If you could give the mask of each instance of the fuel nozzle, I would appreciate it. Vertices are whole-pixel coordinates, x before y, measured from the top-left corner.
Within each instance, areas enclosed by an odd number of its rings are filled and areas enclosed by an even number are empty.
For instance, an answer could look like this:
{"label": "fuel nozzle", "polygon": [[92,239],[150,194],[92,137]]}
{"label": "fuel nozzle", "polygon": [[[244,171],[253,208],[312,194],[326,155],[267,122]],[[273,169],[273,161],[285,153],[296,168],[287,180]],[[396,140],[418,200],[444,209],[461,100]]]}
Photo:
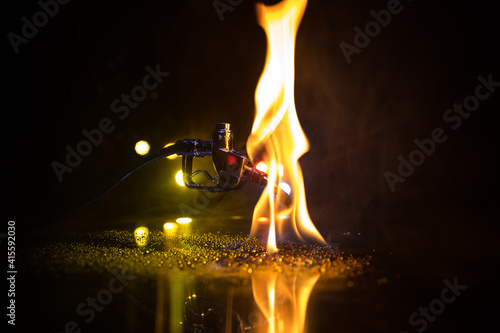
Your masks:
{"label": "fuel nozzle", "polygon": [[[248,182],[263,186],[267,185],[268,181],[267,174],[255,168],[247,155],[235,150],[233,140],[234,136],[230,123],[217,123],[211,141],[205,141],[198,139],[186,139],[177,141],[174,145],[168,146],[147,155],[124,170],[111,182],[106,190],[96,197],[66,215],[66,217],[88,206],[102,198],[110,192],[120,183],[136,171],[167,156],[175,154],[182,156],[182,166],[183,180],[187,188],[217,192],[224,192],[238,190]],[[193,157],[203,157],[211,154],[217,176],[211,176],[207,170],[197,170],[193,172]],[[274,184],[275,194],[282,204],[289,206],[291,202],[291,197],[279,187]],[[192,178],[198,174],[203,174],[216,185],[209,186],[196,184]]]}
{"label": "fuel nozzle", "polygon": [[[263,186],[267,185],[268,181],[267,174],[255,168],[247,155],[234,149],[234,134],[229,123],[217,123],[212,137],[212,141],[205,141],[197,139],[188,139],[177,141],[176,146],[181,147],[177,154],[182,156],[182,166],[183,180],[187,188],[202,190],[206,190],[216,192],[222,192],[238,190],[248,182]],[[193,161],[194,157],[203,157],[211,154],[217,176],[211,176],[209,172],[205,170],[197,170],[193,172]],[[291,201],[290,196],[279,187],[275,185],[275,194],[284,205],[289,206]],[[210,186],[197,184],[193,181],[193,177],[198,174],[203,174],[209,180],[216,184]]]}
{"label": "fuel nozzle", "polygon": [[[197,139],[187,139],[178,141],[176,145],[183,148],[177,154],[182,156],[182,163],[183,179],[185,184],[188,188],[206,190],[219,192],[224,191],[231,191],[239,189],[248,181],[261,185],[266,185],[267,181],[266,174],[254,168],[250,160],[246,154],[239,152],[234,149],[234,134],[229,123],[217,123],[211,141],[205,141]],[[193,161],[194,157],[203,157],[211,154],[216,175],[213,178],[207,170],[197,170],[193,172]],[[193,176],[200,173],[204,174],[210,181],[216,184],[209,186],[196,184],[193,180]]]}

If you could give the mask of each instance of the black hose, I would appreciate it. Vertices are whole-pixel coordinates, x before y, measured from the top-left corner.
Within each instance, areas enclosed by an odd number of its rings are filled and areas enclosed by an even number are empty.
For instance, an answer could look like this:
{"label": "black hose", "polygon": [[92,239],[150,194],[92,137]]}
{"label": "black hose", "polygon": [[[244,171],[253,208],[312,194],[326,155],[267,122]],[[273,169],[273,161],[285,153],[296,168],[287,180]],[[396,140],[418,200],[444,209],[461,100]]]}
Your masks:
{"label": "black hose", "polygon": [[86,203],[67,214],[60,219],[66,218],[87,207],[106,196],[108,194],[119,184],[129,176],[133,173],[142,168],[162,158],[175,154],[182,153],[185,148],[182,144],[176,143],[176,144],[166,147],[147,155],[138,161],[133,164],[128,168],[122,171],[108,186],[106,191],[95,197]]}

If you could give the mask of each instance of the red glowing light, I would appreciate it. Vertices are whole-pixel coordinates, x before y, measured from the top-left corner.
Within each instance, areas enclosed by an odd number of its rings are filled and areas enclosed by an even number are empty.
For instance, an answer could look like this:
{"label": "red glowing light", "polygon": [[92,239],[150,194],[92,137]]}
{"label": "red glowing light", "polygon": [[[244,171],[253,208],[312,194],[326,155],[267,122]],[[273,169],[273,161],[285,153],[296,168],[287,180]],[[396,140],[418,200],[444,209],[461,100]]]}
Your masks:
{"label": "red glowing light", "polygon": [[234,156],[230,155],[228,158],[228,162],[230,166],[231,164],[231,166],[235,164],[237,162],[237,158]]}

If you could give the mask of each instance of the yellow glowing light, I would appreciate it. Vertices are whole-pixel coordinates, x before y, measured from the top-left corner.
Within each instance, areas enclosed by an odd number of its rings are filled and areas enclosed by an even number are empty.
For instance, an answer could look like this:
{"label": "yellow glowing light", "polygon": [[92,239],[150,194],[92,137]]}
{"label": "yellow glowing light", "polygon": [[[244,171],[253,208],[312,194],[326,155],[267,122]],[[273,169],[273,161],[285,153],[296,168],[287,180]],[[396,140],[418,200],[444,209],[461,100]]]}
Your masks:
{"label": "yellow glowing light", "polygon": [[182,218],[177,218],[176,221],[177,223],[182,224],[187,224],[192,222],[192,219],[188,217],[180,217]]}
{"label": "yellow glowing light", "polygon": [[[177,154],[173,154],[168,156],[165,158],[172,160],[177,158],[178,156]],[[174,143],[169,143],[165,145],[164,148],[174,145]]]}
{"label": "yellow glowing light", "polygon": [[147,244],[149,236],[149,232],[148,228],[144,227],[139,227],[134,230],[134,234],[135,240],[138,246],[144,246]]}
{"label": "yellow glowing light", "polygon": [[177,223],[171,222],[166,222],[163,227],[166,234],[173,234],[177,231],[179,227]]}
{"label": "yellow glowing light", "polygon": [[164,229],[167,230],[173,230],[175,228],[175,224],[173,223],[168,222],[164,224]]}
{"label": "yellow glowing light", "polygon": [[175,179],[178,185],[183,186],[185,186],[183,179],[183,175],[182,170],[180,170],[176,173],[175,178]]}
{"label": "yellow glowing light", "polygon": [[269,223],[269,218],[265,217],[260,217],[256,220],[260,223],[264,223],[262,224],[266,223]]}
{"label": "yellow glowing light", "polygon": [[144,155],[148,153],[150,149],[150,146],[148,142],[143,140],[136,142],[135,149],[136,153],[140,155]]}

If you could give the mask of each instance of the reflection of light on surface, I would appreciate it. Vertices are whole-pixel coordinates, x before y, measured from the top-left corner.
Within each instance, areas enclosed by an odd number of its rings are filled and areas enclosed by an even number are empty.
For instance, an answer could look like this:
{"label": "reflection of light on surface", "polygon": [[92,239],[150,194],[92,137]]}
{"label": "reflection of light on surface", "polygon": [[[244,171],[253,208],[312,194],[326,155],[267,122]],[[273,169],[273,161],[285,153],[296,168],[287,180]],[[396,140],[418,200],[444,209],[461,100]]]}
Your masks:
{"label": "reflection of light on surface", "polygon": [[320,275],[319,273],[310,275],[300,275],[296,273],[292,276],[286,278],[281,274],[274,272],[271,274],[252,274],[252,287],[254,299],[264,317],[261,320],[263,325],[257,328],[256,332],[277,333],[285,332],[288,333],[303,333],[306,316],[307,305],[311,293]]}
{"label": "reflection of light on surface", "polygon": [[264,162],[260,162],[256,165],[256,169],[262,172],[266,173],[268,169],[268,167]]}
{"label": "reflection of light on surface", "polygon": [[179,274],[158,274],[156,281],[156,306],[155,310],[157,315],[154,320],[155,325],[154,330],[150,329],[151,332],[160,332],[181,333],[187,331],[188,328],[184,329],[183,325],[185,300],[186,300],[185,291],[189,282],[185,275]]}
{"label": "reflection of light on surface", "polygon": [[[173,154],[168,156],[165,158],[172,160],[177,158],[178,156],[177,154]],[[169,143],[165,145],[164,148],[174,145],[174,143]]]}
{"label": "reflection of light on surface", "polygon": [[183,174],[181,169],[180,172],[179,170],[175,176],[175,179],[178,185],[183,186],[185,186],[183,179]]}
{"label": "reflection of light on surface", "polygon": [[139,227],[134,230],[134,234],[135,240],[138,246],[144,246],[147,244],[149,235],[149,231],[148,228],[144,227]]}
{"label": "reflection of light on surface", "polygon": [[244,219],[244,216],[231,216],[230,218],[234,220],[237,220]]}
{"label": "reflection of light on surface", "polygon": [[176,223],[172,222],[166,222],[163,227],[166,234],[171,235],[176,233],[179,227]]}
{"label": "reflection of light on surface", "polygon": [[291,188],[289,184],[285,182],[283,182],[279,184],[279,186],[283,191],[289,195],[290,195],[291,192]]}
{"label": "reflection of light on surface", "polygon": [[277,218],[282,219],[289,219],[292,217],[285,215],[281,215]]}
{"label": "reflection of light on surface", "polygon": [[148,153],[150,149],[150,146],[148,142],[146,141],[141,140],[136,143],[135,148],[136,153],[140,155],[144,155]]}
{"label": "reflection of light on surface", "polygon": [[182,218],[177,218],[176,222],[182,224],[187,224],[192,222],[192,219],[188,217],[180,217]]}

